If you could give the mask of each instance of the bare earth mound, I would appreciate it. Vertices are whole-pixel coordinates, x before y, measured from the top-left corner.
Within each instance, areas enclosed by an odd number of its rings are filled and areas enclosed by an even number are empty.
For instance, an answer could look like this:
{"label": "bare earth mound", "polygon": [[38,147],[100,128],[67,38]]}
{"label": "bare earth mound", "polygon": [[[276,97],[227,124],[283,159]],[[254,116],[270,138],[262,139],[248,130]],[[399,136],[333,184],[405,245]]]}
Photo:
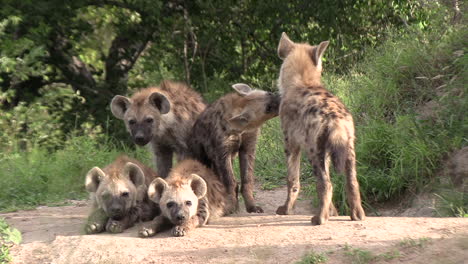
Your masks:
{"label": "bare earth mound", "polygon": [[[137,238],[138,225],[120,234],[83,235],[82,229],[88,210],[86,202],[76,202],[73,206],[53,207],[41,207],[35,210],[1,214],[14,227],[18,228],[23,234],[23,243],[11,249],[15,263],[190,263],[289,263],[300,260],[302,256],[312,251],[327,255],[329,263],[350,263],[349,248],[369,251],[376,255],[391,251],[399,251],[398,257],[373,259],[373,262],[396,263],[463,263],[468,257],[468,218],[368,217],[364,222],[351,222],[348,216],[333,217],[325,226],[311,226],[310,221],[312,210],[309,201],[299,201],[296,210],[296,215],[284,216],[273,215],[277,206],[285,197],[285,188],[272,191],[257,191],[257,199],[268,213],[255,215],[242,212],[235,215],[214,220],[211,224],[193,231],[187,237],[175,238],[167,231],[148,239]],[[402,241],[409,238],[416,240],[423,238],[429,244],[412,249],[402,247]]]}

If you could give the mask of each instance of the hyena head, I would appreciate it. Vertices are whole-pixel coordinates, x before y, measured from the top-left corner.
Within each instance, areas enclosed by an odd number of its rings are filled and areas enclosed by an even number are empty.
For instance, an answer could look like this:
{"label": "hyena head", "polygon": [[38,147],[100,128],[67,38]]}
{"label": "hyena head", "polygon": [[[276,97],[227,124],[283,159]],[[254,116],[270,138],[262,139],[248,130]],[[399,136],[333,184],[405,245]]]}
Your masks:
{"label": "hyena head", "polygon": [[111,104],[111,110],[114,116],[120,119],[124,120],[128,132],[130,133],[133,140],[137,145],[144,146],[151,140],[159,128],[162,116],[166,114],[170,111],[170,103],[166,97],[162,93],[154,92],[148,95],[144,93],[141,93],[131,98],[118,95],[113,98]]}
{"label": "hyena head", "polygon": [[237,99],[233,101],[232,117],[228,120],[232,130],[237,131],[244,131],[260,127],[264,122],[278,115],[280,100],[280,95],[265,91],[254,89],[245,84],[239,83],[232,86],[239,96]]}
{"label": "hyena head", "polygon": [[181,225],[188,221],[192,216],[196,215],[198,206],[198,200],[203,198],[207,192],[207,185],[203,178],[195,174],[191,174],[188,178],[182,179],[182,177],[175,181],[167,182],[161,178],[156,178],[150,185],[148,189],[148,195],[151,200],[160,205],[162,215],[168,218],[174,225]]}
{"label": "hyena head", "polygon": [[127,162],[122,169],[115,169],[107,171],[107,174],[98,167],[92,168],[87,174],[85,184],[86,190],[94,195],[99,207],[103,209],[110,218],[117,220],[121,219],[128,214],[131,208],[135,207],[138,194],[138,192],[145,184],[145,177],[143,172],[140,167],[133,163]]}
{"label": "hyena head", "polygon": [[280,72],[279,82],[280,92],[288,85],[293,84],[299,80],[308,82],[309,83],[320,81],[322,69],[322,57],[329,44],[329,41],[324,41],[319,44],[320,45],[312,46],[306,43],[295,43],[289,39],[289,38],[283,31],[278,47],[278,55],[283,61]]}

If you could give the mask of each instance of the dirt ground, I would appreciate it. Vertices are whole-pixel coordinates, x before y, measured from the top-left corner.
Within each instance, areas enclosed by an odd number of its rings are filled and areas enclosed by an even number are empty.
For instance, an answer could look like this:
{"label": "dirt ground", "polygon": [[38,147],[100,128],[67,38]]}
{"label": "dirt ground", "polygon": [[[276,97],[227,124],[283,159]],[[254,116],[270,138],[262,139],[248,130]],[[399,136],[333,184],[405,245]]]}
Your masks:
{"label": "dirt ground", "polygon": [[[271,191],[257,191],[256,197],[267,213],[255,215],[243,212],[215,220],[209,225],[195,230],[185,237],[172,237],[169,231],[161,233],[152,238],[144,239],[137,237],[138,226],[128,229],[124,233],[115,235],[108,234],[84,235],[82,229],[89,209],[85,201],[74,201],[72,205],[59,207],[40,207],[34,210],[2,214],[11,225],[19,229],[23,235],[23,242],[12,249],[13,263],[68,263],[104,263],[109,264],[128,263],[294,263],[312,251],[325,255],[328,259],[327,263],[365,263],[358,257],[364,252],[384,256],[388,252],[397,253],[392,257],[372,258],[372,263],[464,263],[468,258],[468,218],[394,217],[368,217],[364,222],[353,222],[346,216],[333,217],[325,226],[311,226],[310,221],[313,210],[310,201],[304,199],[299,201],[294,215],[284,216],[274,215],[276,208],[286,196],[286,188]],[[424,245],[403,246],[408,239],[427,241]]]}

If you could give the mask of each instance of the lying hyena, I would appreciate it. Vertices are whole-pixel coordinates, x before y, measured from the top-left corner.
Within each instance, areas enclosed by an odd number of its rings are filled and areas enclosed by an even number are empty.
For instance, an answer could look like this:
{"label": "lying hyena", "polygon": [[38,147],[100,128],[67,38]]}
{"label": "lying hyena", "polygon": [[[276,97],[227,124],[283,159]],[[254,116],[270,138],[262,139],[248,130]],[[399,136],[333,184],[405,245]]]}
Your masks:
{"label": "lying hyena", "polygon": [[329,212],[336,211],[332,203],[332,187],[329,174],[329,164],[331,159],[336,170],[346,175],[346,183],[347,197],[351,212],[351,220],[362,220],[366,217],[361,204],[358,180],[356,176],[354,142],[354,125],[352,116],[341,101],[324,88],[321,82],[322,56],[329,43],[328,41],[323,42],[316,46],[311,46],[307,43],[297,44],[291,41],[284,32],[278,46],[278,55],[283,61],[278,82],[281,96],[280,115],[282,129],[284,134],[285,148],[288,166],[288,193],[286,203],[277,209],[277,214],[290,214],[298,195],[300,188],[299,178],[301,149],[305,151],[309,160],[312,164],[317,178],[317,191],[320,201],[318,214],[312,218],[312,224],[322,225],[329,219]]}
{"label": "lying hyena", "polygon": [[279,103],[279,96],[262,90],[254,90],[245,84],[236,84],[232,86],[237,92],[225,95],[210,105],[198,118],[194,125],[189,142],[191,149],[192,158],[196,159],[212,169],[222,180],[232,198],[237,201],[237,185],[233,171],[232,164],[235,155],[239,154],[241,182],[241,191],[244,198],[247,212],[255,212],[260,213],[264,210],[255,204],[253,193],[253,175],[257,138],[261,125],[266,121],[278,115]]}
{"label": "lying hyena", "polygon": [[130,98],[118,95],[114,97],[111,103],[111,110],[114,116],[120,119],[124,120],[127,129],[136,144],[143,146],[149,143],[153,153],[157,169],[158,175],[163,178],[167,176],[172,166],[173,152],[177,155],[178,160],[184,159],[188,152],[188,147],[186,141],[187,137],[190,132],[194,122],[200,113],[205,109],[205,105],[200,95],[186,85],[182,83],[167,81],[163,81],[159,87],[154,87],[143,89],[136,93]]}
{"label": "lying hyena", "polygon": [[151,183],[148,189],[148,195],[152,200],[160,205],[161,210],[161,214],[154,219],[149,226],[142,227],[139,232],[139,236],[144,237],[152,236],[166,227],[173,226],[173,236],[185,236],[187,232],[196,227],[205,225],[210,219],[228,214],[236,206],[225,196],[226,192],[225,187],[215,174],[199,162],[194,160],[184,160],[174,168],[166,179],[158,178]]}
{"label": "lying hyena", "polygon": [[156,177],[156,173],[139,162],[126,156],[122,155],[102,170],[98,167],[94,167],[87,173],[85,184],[86,190],[91,193],[92,206],[92,210],[88,218],[85,230],[87,234],[98,233],[105,230],[112,233],[120,233],[125,229],[131,227],[136,221],[148,221],[152,219],[159,213],[159,209],[157,205],[150,201],[147,195],[147,187]]}

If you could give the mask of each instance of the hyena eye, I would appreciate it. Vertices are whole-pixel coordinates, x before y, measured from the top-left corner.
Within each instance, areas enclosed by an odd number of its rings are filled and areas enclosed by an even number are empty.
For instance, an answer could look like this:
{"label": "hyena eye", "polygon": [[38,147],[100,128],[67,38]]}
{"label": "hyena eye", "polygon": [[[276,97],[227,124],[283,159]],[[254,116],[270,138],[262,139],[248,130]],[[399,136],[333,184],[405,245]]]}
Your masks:
{"label": "hyena eye", "polygon": [[153,123],[153,118],[147,118],[145,121],[150,124]]}
{"label": "hyena eye", "polygon": [[191,206],[192,204],[192,202],[191,201],[187,201],[184,203],[188,206]]}
{"label": "hyena eye", "polygon": [[123,197],[128,197],[129,196],[129,192],[124,192],[120,195]]}
{"label": "hyena eye", "polygon": [[136,124],[136,120],[132,119],[127,122],[131,125],[132,125]]}
{"label": "hyena eye", "polygon": [[167,205],[167,208],[170,208],[174,206],[176,204],[174,202],[171,202],[167,203],[166,207]]}

